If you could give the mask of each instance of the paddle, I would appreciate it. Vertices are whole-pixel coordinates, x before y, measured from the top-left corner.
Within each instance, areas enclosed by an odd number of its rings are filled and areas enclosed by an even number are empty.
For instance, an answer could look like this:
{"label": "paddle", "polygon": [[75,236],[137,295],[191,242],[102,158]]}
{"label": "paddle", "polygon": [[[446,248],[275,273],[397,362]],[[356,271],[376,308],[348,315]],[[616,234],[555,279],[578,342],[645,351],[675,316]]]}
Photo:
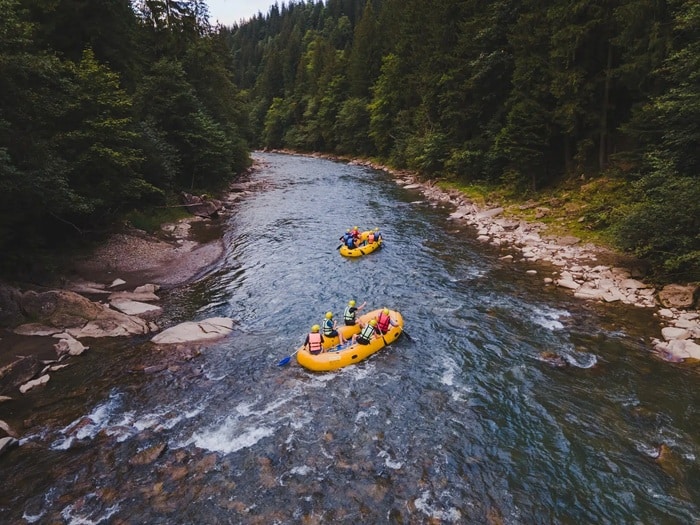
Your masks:
{"label": "paddle", "polygon": [[290,355],[286,357],[279,361],[278,366],[283,366],[287,364],[291,361],[291,358],[300,350],[298,349],[295,351]]}

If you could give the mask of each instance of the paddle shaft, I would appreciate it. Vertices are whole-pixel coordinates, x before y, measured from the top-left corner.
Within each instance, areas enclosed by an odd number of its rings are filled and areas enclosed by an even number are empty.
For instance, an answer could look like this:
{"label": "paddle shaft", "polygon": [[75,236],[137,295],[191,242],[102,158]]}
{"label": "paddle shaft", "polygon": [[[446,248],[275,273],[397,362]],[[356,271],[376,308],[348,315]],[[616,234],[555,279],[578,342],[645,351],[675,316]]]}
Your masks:
{"label": "paddle shaft", "polygon": [[291,358],[300,350],[298,349],[293,352],[293,353],[279,361],[278,366],[283,366],[287,364],[291,361]]}

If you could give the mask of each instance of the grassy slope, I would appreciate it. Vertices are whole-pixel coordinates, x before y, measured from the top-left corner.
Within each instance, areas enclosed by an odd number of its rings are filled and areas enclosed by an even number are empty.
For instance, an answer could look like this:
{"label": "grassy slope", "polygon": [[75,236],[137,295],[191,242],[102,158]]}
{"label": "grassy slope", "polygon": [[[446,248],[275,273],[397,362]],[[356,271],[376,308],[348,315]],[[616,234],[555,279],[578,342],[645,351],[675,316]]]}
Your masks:
{"label": "grassy slope", "polygon": [[544,223],[551,235],[574,235],[582,240],[616,250],[613,234],[616,218],[621,216],[627,196],[625,181],[600,176],[594,179],[565,181],[556,186],[538,191],[517,191],[510,187],[471,183],[467,184],[451,181],[443,181],[438,184],[444,188],[458,189],[466,195],[478,205],[497,204],[505,208],[505,216]]}

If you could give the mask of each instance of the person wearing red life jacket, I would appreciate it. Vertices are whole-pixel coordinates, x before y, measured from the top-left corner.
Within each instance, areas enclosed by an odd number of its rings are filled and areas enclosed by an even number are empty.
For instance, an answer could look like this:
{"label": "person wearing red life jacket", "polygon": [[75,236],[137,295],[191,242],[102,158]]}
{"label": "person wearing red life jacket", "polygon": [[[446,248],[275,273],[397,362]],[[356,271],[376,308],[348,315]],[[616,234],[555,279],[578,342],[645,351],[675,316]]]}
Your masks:
{"label": "person wearing red life jacket", "polygon": [[357,246],[358,243],[359,245],[361,233],[358,226],[354,226],[352,230],[351,229],[351,234]]}
{"label": "person wearing red life jacket", "polygon": [[311,328],[311,332],[307,335],[303,346],[313,355],[317,355],[323,352],[323,343],[324,339],[322,334],[320,332],[320,325],[313,325]]}
{"label": "person wearing red life jacket", "polygon": [[390,312],[388,308],[383,308],[376,320],[377,322],[377,330],[382,334],[386,334],[391,326],[398,326],[398,323],[390,318]]}

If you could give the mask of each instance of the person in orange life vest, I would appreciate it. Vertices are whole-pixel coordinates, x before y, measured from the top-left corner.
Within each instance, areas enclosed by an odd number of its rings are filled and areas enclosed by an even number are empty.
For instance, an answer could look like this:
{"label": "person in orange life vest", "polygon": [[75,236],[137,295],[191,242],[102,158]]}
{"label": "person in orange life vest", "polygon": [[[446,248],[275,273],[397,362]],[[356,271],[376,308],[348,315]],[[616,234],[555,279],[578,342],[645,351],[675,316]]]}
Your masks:
{"label": "person in orange life vest", "polygon": [[366,244],[372,244],[377,240],[374,231],[370,231],[366,239]]}
{"label": "person in orange life vest", "polygon": [[337,330],[337,322],[333,318],[333,313],[329,311],[325,314],[325,318],[323,322],[323,335],[329,338],[338,337],[340,345],[346,344],[346,341],[342,334]]}
{"label": "person in orange life vest", "polygon": [[390,318],[390,312],[388,308],[384,308],[380,313],[377,318],[377,330],[382,334],[386,334],[390,328],[390,326],[398,326],[398,323]]}
{"label": "person in orange life vest", "polygon": [[309,351],[313,355],[319,354],[323,352],[323,343],[324,339],[322,334],[320,332],[320,325],[313,325],[309,334],[308,333],[304,342],[303,347]]}
{"label": "person in orange life vest", "polygon": [[359,343],[357,344],[365,345],[369,344],[373,338],[377,337],[379,334],[377,327],[377,322],[374,318],[365,325],[363,327],[360,334],[356,334],[352,336],[352,344]]}
{"label": "person in orange life vest", "polygon": [[344,321],[346,326],[352,326],[356,324],[356,313],[364,308],[367,302],[362,302],[364,303],[356,308],[356,300],[350,300],[344,311]]}

